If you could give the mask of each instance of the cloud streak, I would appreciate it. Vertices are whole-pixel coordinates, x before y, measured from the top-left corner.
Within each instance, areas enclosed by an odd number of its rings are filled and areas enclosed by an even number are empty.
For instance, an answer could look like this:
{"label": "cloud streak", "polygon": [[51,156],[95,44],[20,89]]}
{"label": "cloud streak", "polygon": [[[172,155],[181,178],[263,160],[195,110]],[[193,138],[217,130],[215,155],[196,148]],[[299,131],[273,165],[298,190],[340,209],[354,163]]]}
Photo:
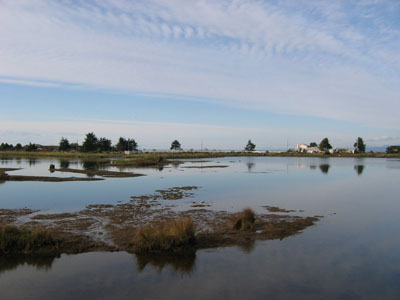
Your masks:
{"label": "cloud streak", "polygon": [[399,43],[400,27],[394,18],[400,14],[400,5],[385,2],[377,3],[342,1],[261,1],[190,1],[172,0],[126,1],[122,0],[94,1],[50,1],[46,0],[24,1],[2,0],[0,4],[0,80],[25,84],[59,85],[124,90],[142,94],[177,95],[182,98],[221,103],[231,106],[289,114],[296,114],[356,122],[378,128],[398,129],[400,124],[397,112],[400,108],[400,47]]}
{"label": "cloud streak", "polygon": [[120,136],[135,138],[141,148],[152,149],[168,149],[173,140],[178,139],[185,149],[200,149],[202,141],[205,148],[212,149],[243,149],[249,138],[257,144],[257,149],[286,149],[286,143],[288,138],[290,147],[295,147],[297,143],[306,142],[300,138],[306,136],[315,141],[320,141],[325,135],[329,133],[331,143],[338,147],[351,144],[355,138],[352,134],[346,135],[326,131],[279,128],[270,129],[266,128],[235,126],[221,126],[190,123],[121,121],[109,120],[98,120],[94,119],[80,120],[75,119],[68,121],[51,121],[43,122],[37,121],[23,122],[0,122],[0,140],[6,140],[10,143],[21,143],[26,144],[30,142],[49,144],[53,145],[57,144],[62,136],[67,138],[71,141],[82,143],[86,133],[93,132],[99,137],[105,136],[116,143]]}

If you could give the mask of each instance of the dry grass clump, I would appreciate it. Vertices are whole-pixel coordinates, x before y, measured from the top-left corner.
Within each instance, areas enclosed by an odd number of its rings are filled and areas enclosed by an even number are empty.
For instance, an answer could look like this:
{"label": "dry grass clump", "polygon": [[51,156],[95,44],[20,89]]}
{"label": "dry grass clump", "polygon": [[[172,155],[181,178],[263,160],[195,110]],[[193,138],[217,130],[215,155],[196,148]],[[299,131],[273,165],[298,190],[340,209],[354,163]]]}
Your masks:
{"label": "dry grass clump", "polygon": [[155,225],[148,225],[142,228],[137,229],[134,244],[135,252],[140,253],[169,252],[178,252],[192,247],[195,243],[195,225],[191,220],[187,219],[175,220],[169,223],[162,223]]}
{"label": "dry grass clump", "polygon": [[255,214],[253,210],[249,208],[247,208],[235,215],[234,219],[232,220],[233,228],[237,230],[249,231],[254,230],[255,216]]}
{"label": "dry grass clump", "polygon": [[0,255],[5,255],[9,254],[13,255],[18,254],[54,254],[58,252],[59,248],[59,241],[54,238],[48,231],[40,229],[33,230],[29,230],[22,228],[18,228],[14,226],[8,225],[0,226]]}

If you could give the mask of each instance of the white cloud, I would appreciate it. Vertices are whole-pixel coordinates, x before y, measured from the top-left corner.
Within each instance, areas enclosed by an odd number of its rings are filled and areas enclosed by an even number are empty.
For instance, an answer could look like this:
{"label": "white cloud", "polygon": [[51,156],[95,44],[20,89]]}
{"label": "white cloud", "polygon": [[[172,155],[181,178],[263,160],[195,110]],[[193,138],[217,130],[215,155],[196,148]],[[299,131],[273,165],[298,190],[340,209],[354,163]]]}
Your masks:
{"label": "white cloud", "polygon": [[233,106],[278,112],[316,116],[356,122],[374,127],[399,128],[400,88],[398,84],[400,76],[400,61],[398,40],[399,28],[390,28],[381,17],[373,16],[373,21],[379,25],[379,32],[362,30],[348,21],[358,13],[345,11],[339,2],[301,1],[297,5],[292,1],[281,1],[275,6],[271,2],[251,1],[191,1],[171,0],[149,1],[95,1],[96,6],[77,1],[72,4],[43,0],[30,1],[2,1],[0,14],[0,81],[17,81],[28,84],[56,85],[60,82],[106,88],[131,90],[136,92],[172,95],[218,102]]}
{"label": "white cloud", "polygon": [[62,136],[72,141],[82,142],[86,133],[93,132],[99,137],[107,137],[116,142],[120,136],[135,138],[141,148],[152,149],[167,149],[173,139],[178,139],[185,149],[199,149],[202,141],[205,148],[213,149],[242,149],[250,137],[256,144],[258,149],[271,149],[275,148],[286,149],[286,143],[288,138],[290,147],[295,147],[297,143],[302,143],[306,141],[320,141],[326,134],[330,136],[331,143],[337,147],[352,144],[354,137],[332,132],[321,132],[317,130],[310,131],[298,129],[276,128],[272,129],[262,128],[223,126],[183,123],[138,122],[126,121],[97,120],[73,120],[69,121],[41,122],[0,122],[0,141],[6,141],[14,144],[19,142],[25,144],[31,142],[45,144],[57,144]]}

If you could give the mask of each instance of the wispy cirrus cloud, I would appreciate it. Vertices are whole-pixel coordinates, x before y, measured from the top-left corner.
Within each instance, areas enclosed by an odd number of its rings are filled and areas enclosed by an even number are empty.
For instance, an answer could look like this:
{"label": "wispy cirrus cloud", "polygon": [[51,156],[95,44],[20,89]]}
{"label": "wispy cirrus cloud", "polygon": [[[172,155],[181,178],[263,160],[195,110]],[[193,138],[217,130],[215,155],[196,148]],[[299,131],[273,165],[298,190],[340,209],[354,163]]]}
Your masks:
{"label": "wispy cirrus cloud", "polygon": [[221,103],[232,106],[290,114],[297,114],[357,122],[373,127],[400,128],[398,116],[400,93],[400,46],[398,42],[400,26],[396,18],[400,13],[400,4],[394,2],[348,1],[195,1],[169,0],[129,1],[122,0],[82,1],[52,1],[46,0],[24,1],[0,1],[0,80],[31,84],[77,86],[128,90],[134,93],[156,93]]}

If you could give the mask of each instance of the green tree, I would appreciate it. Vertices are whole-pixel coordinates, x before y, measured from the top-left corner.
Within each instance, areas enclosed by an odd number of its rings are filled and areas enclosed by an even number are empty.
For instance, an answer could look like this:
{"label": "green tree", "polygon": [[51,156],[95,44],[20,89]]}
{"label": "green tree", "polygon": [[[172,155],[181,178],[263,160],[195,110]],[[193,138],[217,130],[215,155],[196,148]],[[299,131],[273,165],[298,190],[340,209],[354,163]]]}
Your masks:
{"label": "green tree", "polygon": [[388,147],[387,146],[386,153],[391,154],[395,154],[400,153],[400,146],[393,145]]}
{"label": "green tree", "polygon": [[99,139],[97,143],[97,149],[102,152],[109,152],[112,148],[112,144],[111,140],[108,139],[104,137],[103,137]]}
{"label": "green tree", "polygon": [[133,151],[137,150],[137,146],[138,146],[135,140],[133,139],[126,139],[122,137],[120,137],[118,142],[116,146],[117,151]]}
{"label": "green tree", "polygon": [[91,133],[86,134],[86,137],[82,145],[81,151],[86,152],[92,152],[97,150],[97,146],[98,140],[96,136],[93,132],[89,132]]}
{"label": "green tree", "polygon": [[325,151],[330,150],[328,149],[332,149],[332,147],[329,142],[328,138],[324,138],[320,143],[319,146],[320,150]]}
{"label": "green tree", "polygon": [[35,144],[29,143],[29,145],[27,145],[23,148],[25,148],[25,151],[35,151],[37,150],[37,146]]}
{"label": "green tree", "polygon": [[3,142],[0,146],[0,150],[2,151],[13,150],[14,148],[12,144],[4,143]]}
{"label": "green tree", "polygon": [[181,147],[181,145],[178,140],[174,140],[171,144],[170,150],[182,150]]}
{"label": "green tree", "polygon": [[256,147],[257,146],[253,143],[252,143],[250,139],[249,140],[245,148],[245,151],[254,151]]}
{"label": "green tree", "polygon": [[360,137],[359,136],[354,144],[355,150],[355,152],[360,153],[364,153],[366,149],[366,146],[362,138]]}
{"label": "green tree", "polygon": [[18,151],[22,150],[22,145],[19,143],[17,143],[15,147],[15,150]]}
{"label": "green tree", "polygon": [[117,151],[121,152],[127,150],[127,140],[125,138],[121,137],[120,137],[116,146]]}
{"label": "green tree", "polygon": [[128,151],[136,151],[138,146],[137,142],[133,139],[128,139]]}
{"label": "green tree", "polygon": [[310,147],[318,147],[318,144],[315,142],[311,142],[309,146]]}
{"label": "green tree", "polygon": [[69,151],[71,148],[71,146],[67,138],[62,137],[59,143],[59,148],[57,148],[61,151]]}
{"label": "green tree", "polygon": [[70,143],[70,146],[71,150],[76,151],[80,150],[79,149],[79,144],[77,143]]}

